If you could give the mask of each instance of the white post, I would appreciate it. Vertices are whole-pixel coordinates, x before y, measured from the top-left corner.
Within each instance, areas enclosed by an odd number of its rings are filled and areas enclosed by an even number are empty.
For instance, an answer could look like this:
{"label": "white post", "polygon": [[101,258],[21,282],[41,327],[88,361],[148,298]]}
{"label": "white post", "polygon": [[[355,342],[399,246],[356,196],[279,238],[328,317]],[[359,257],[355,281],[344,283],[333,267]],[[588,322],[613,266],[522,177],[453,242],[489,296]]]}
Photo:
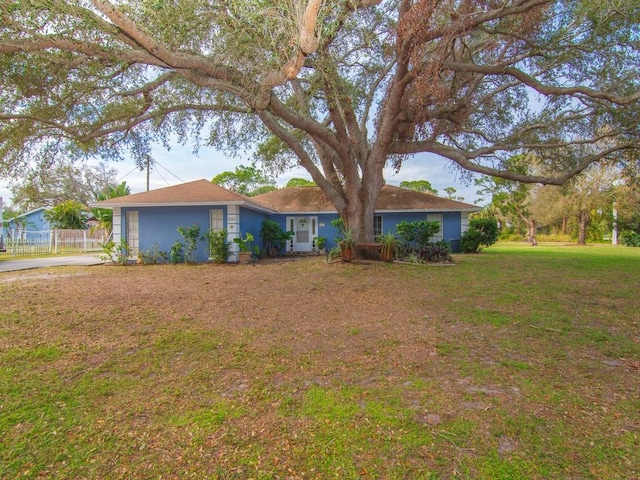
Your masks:
{"label": "white post", "polygon": [[3,200],[1,196],[0,198],[0,252],[5,250],[4,243],[4,239],[3,235],[4,231],[3,220]]}
{"label": "white post", "polygon": [[617,204],[616,202],[613,202],[613,220],[612,241],[612,245],[618,245],[618,226],[617,221],[618,217]]}

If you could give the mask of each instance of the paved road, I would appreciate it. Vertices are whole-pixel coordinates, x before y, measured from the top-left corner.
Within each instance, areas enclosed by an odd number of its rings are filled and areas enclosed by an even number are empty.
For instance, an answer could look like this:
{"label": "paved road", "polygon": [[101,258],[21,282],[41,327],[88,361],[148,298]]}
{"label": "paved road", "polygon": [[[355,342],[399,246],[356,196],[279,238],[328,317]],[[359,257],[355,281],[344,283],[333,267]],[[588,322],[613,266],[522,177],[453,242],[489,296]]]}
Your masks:
{"label": "paved road", "polygon": [[39,268],[71,265],[76,266],[83,266],[98,265],[104,263],[101,259],[97,257],[95,253],[76,255],[64,256],[58,256],[41,258],[19,259],[4,260],[0,262],[0,272],[4,272]]}

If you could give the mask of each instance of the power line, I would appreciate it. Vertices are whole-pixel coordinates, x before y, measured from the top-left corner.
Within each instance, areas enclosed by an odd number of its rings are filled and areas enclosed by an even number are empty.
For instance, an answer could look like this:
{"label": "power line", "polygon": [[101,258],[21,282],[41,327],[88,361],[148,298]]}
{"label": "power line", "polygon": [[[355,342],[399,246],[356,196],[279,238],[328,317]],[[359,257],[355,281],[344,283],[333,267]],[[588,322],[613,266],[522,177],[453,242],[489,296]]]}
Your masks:
{"label": "power line", "polygon": [[168,172],[170,174],[180,181],[180,182],[185,183],[185,181],[176,175],[161,164],[159,162],[155,161],[153,162],[158,165]]}

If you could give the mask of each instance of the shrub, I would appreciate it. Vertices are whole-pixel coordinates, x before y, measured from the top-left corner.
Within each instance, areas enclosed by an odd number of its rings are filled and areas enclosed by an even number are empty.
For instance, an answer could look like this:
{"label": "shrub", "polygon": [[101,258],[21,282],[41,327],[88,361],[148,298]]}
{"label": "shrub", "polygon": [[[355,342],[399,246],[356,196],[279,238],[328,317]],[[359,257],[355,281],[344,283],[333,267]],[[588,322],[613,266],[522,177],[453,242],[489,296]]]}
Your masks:
{"label": "shrub", "polygon": [[442,241],[430,243],[422,252],[422,256],[426,262],[452,262],[451,251],[449,246],[443,239]]}
{"label": "shrub", "polygon": [[640,247],[640,235],[634,231],[630,230],[625,230],[621,232],[620,237],[621,244],[625,246],[636,247]]}
{"label": "shrub", "polygon": [[112,261],[114,264],[125,265],[129,264],[130,247],[125,239],[121,239],[117,245],[113,240],[101,245],[104,254],[98,256],[105,261]]}
{"label": "shrub", "polygon": [[159,263],[168,259],[168,256],[166,252],[159,250],[159,244],[155,243],[150,250],[141,251],[137,254],[140,261],[143,265],[150,265]]}
{"label": "shrub", "polygon": [[273,249],[277,250],[278,252],[286,246],[286,242],[293,238],[294,232],[290,231],[284,232],[277,222],[270,220],[264,220],[261,226],[260,235],[263,242],[263,251],[265,254],[269,253]]}
{"label": "shrub", "polygon": [[190,263],[188,264],[196,263],[196,255],[197,243],[200,238],[200,227],[197,223],[190,227],[177,227],[177,230],[183,238],[185,242],[183,246],[184,246],[184,257],[185,263]]}
{"label": "shrub", "polygon": [[426,248],[430,242],[430,238],[439,232],[441,227],[440,222],[436,221],[416,221],[412,222],[402,221],[397,224],[396,228],[399,238],[406,244],[416,246],[421,249]]}
{"label": "shrub", "polygon": [[488,247],[496,242],[498,238],[498,227],[496,219],[486,218],[477,218],[470,221],[468,230],[463,235],[461,241],[461,251],[464,253],[477,253],[484,247]]}
{"label": "shrub", "polygon": [[215,263],[225,263],[228,258],[230,249],[227,240],[227,232],[224,228],[223,230],[217,231],[210,230],[204,234],[204,236],[208,242],[210,259]]}

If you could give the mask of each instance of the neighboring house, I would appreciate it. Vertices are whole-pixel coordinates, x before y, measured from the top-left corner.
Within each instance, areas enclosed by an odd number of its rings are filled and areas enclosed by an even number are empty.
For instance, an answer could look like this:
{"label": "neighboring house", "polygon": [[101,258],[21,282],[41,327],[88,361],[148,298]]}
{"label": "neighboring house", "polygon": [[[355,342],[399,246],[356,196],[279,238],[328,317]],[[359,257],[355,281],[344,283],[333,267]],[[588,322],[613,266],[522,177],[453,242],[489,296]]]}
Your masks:
{"label": "neighboring house", "polygon": [[43,235],[48,235],[50,228],[50,224],[45,217],[46,207],[41,207],[12,218],[5,218],[3,223],[5,239],[20,240],[37,240]]}
{"label": "neighboring house", "polygon": [[[237,246],[232,240],[250,233],[255,237],[254,245],[262,246],[259,229],[266,218],[275,221],[284,229],[296,232],[294,238],[287,246],[287,252],[312,252],[315,248],[315,237],[327,237],[327,249],[336,245],[337,229],[331,225],[331,220],[338,218],[337,211],[318,187],[289,187],[253,197],[247,197],[225,189],[206,180],[199,180],[175,186],[110,199],[94,203],[92,207],[113,208],[113,240],[117,243],[122,239],[126,240],[134,254],[141,250],[150,250],[156,243],[159,249],[168,252],[175,241],[182,239],[177,231],[178,226],[188,227],[194,224],[200,225],[202,234],[209,229],[218,230],[226,229],[231,246],[230,261],[237,261]],[[460,238],[468,227],[468,213],[480,210],[478,206],[387,185],[383,187],[376,205],[374,228],[376,234],[394,230],[399,221],[436,220],[444,227],[434,240],[444,240],[451,245],[454,251],[458,250]],[[208,255],[204,240],[199,244],[196,254],[199,261],[205,261]]]}

